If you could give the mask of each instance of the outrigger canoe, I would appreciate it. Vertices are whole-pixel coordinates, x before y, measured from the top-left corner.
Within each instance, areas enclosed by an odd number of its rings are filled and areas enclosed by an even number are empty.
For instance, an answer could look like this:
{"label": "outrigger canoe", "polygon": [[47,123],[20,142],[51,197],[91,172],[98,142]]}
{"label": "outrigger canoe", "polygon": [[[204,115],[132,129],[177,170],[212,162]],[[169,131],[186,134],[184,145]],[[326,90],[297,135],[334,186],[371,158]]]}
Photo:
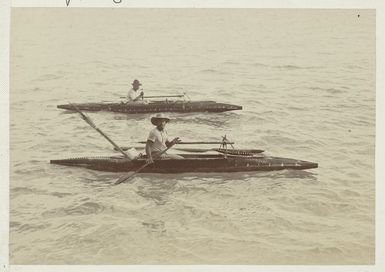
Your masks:
{"label": "outrigger canoe", "polygon": [[[140,172],[151,173],[175,173],[198,172],[229,172],[264,171],[268,171],[288,169],[297,169],[301,170],[306,169],[317,168],[319,164],[301,160],[260,155],[250,155],[242,156],[238,155],[216,154],[179,154],[184,159],[162,159],[154,160],[154,163],[146,166]],[[104,156],[102,157],[91,157],[75,158],[56,160],[51,160],[50,163],[60,165],[82,167],[94,170],[110,172],[124,172],[135,171],[147,163],[144,157],[130,161],[122,156]]]}
{"label": "outrigger canoe", "polygon": [[153,101],[146,103],[132,102],[125,103],[127,102],[107,103],[79,103],[58,105],[56,108],[70,110],[76,110],[74,106],[76,106],[79,110],[90,111],[103,111],[118,112],[132,114],[148,113],[167,112],[178,112],[182,113],[187,112],[222,112],[236,110],[241,110],[243,106],[222,103],[218,103],[214,101],[187,101],[179,100],[175,101],[167,100],[161,101]]}
{"label": "outrigger canoe", "polygon": [[[134,174],[139,172],[154,173],[174,173],[197,172],[235,172],[258,171],[268,171],[288,169],[296,169],[301,170],[315,168],[319,167],[317,163],[307,161],[261,155],[264,150],[256,149],[235,149],[230,141],[226,140],[226,135],[222,137],[221,145],[219,149],[206,149],[206,151],[215,151],[222,154],[178,154],[183,158],[179,159],[163,158],[154,158],[154,163],[150,164],[146,163],[146,155],[140,155],[131,159],[125,151],[100,130],[96,126],[91,119],[79,110],[75,104],[74,108],[89,125],[97,131],[117,149],[121,152],[123,156],[112,156],[90,157],[75,158],[52,160],[49,163],[60,165],[82,167],[95,170],[111,172],[127,172],[134,171]],[[184,144],[213,144],[213,142],[184,142]],[[124,177],[118,180],[115,184],[120,183],[130,177]],[[157,155],[160,155],[173,146],[169,147]],[[227,149],[229,144],[233,149]],[[177,144],[183,144],[182,141]]]}

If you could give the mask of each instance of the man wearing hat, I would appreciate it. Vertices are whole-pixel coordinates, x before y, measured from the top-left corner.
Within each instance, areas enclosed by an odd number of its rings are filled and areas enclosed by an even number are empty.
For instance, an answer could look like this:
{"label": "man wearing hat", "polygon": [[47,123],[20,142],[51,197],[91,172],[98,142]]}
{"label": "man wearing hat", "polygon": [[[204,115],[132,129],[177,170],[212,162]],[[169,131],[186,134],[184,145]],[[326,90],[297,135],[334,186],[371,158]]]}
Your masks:
{"label": "man wearing hat", "polygon": [[[155,116],[151,118],[151,123],[157,127],[151,130],[147,139],[146,145],[147,163],[153,163],[153,157],[168,148],[175,144],[180,142],[179,137],[175,138],[170,142],[168,138],[167,132],[165,130],[165,125],[171,120],[161,112]],[[181,156],[175,154],[171,154],[163,153],[160,158],[163,159],[171,158],[172,159],[181,159]]]}
{"label": "man wearing hat", "polygon": [[139,86],[143,85],[138,81],[140,80],[135,79],[132,84],[133,87],[132,88],[128,93],[128,101],[135,102],[142,98],[143,98],[144,93],[142,90],[139,95],[137,92],[139,90]]}

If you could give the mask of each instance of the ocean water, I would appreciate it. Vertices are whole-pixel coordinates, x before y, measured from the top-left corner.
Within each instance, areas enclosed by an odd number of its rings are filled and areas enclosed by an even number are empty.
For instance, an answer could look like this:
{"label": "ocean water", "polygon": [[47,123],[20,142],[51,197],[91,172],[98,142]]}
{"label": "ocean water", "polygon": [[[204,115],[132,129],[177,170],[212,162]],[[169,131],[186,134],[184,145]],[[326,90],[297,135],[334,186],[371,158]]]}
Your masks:
{"label": "ocean water", "polygon": [[[375,10],[233,9],[105,9],[13,8],[11,16],[10,163],[10,264],[372,264],[375,260]],[[48,164],[50,159],[113,153],[111,145],[76,114],[57,109],[56,105],[71,102],[119,101],[125,95],[135,77],[143,83],[143,91],[148,95],[188,93],[192,100],[211,100],[242,105],[243,111],[220,113],[169,114],[173,121],[167,127],[170,137],[179,136],[185,141],[216,141],[225,135],[239,147],[265,149],[266,154],[318,162],[319,168],[306,171],[283,171],[254,173],[180,174],[138,174],[128,183],[112,186],[118,174]],[[130,145],[139,140],[144,140],[152,127],[147,114],[131,115],[98,112],[88,114],[100,128],[120,145]]]}

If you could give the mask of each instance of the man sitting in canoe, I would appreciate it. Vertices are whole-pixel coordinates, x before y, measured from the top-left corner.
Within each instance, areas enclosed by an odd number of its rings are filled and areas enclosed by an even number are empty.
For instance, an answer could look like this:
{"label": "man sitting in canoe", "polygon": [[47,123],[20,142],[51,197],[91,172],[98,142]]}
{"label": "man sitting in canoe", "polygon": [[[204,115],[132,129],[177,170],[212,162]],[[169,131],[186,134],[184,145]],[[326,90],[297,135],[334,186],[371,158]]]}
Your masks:
{"label": "man sitting in canoe", "polygon": [[129,102],[136,102],[143,98],[144,94],[144,93],[142,90],[138,95],[137,91],[139,90],[139,86],[143,85],[136,79],[135,79],[132,84],[133,87],[132,88],[128,93],[128,97],[127,98]]}
{"label": "man sitting in canoe", "polygon": [[[175,138],[170,142],[168,138],[167,132],[165,130],[165,126],[171,119],[167,117],[162,113],[161,113],[151,118],[151,123],[157,127],[151,130],[147,139],[145,150],[146,150],[147,158],[146,163],[153,163],[153,158],[156,157],[163,151],[175,144],[180,142],[179,137]],[[174,159],[182,159],[181,155],[171,154],[164,153],[160,155],[160,159],[165,159],[169,158]]]}

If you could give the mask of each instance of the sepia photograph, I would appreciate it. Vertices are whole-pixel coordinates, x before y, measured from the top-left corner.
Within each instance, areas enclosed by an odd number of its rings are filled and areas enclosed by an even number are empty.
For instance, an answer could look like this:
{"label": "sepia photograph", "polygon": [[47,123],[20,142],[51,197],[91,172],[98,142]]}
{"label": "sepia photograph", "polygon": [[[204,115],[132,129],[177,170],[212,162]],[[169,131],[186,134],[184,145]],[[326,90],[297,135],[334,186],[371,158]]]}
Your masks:
{"label": "sepia photograph", "polygon": [[62,7],[11,7],[9,36],[9,265],[33,265],[360,265],[373,266],[376,262],[376,8],[158,8],[76,7],[77,1],[62,1]]}

